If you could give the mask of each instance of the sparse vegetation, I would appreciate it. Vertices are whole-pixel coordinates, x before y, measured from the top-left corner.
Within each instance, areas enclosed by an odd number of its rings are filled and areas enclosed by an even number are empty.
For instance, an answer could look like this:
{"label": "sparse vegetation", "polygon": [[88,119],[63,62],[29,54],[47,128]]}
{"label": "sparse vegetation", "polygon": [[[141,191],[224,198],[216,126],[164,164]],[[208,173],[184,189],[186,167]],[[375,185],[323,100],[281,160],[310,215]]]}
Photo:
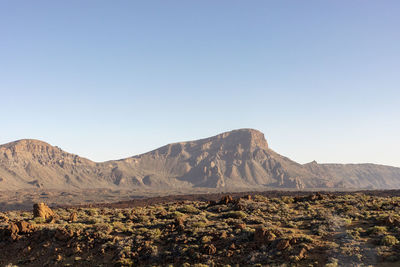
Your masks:
{"label": "sparse vegetation", "polygon": [[381,243],[384,245],[389,246],[393,246],[398,244],[399,243],[398,239],[394,236],[390,235],[385,235],[387,236],[384,236]]}
{"label": "sparse vegetation", "polygon": [[[259,266],[269,265],[274,266],[345,266],[350,262],[361,266],[374,265],[380,262],[398,262],[400,250],[399,244],[400,232],[400,197],[377,197],[360,194],[347,194],[337,195],[323,194],[313,196],[297,197],[287,196],[270,198],[258,195],[239,200],[227,196],[218,202],[185,201],[181,203],[168,203],[132,208],[81,208],[55,209],[53,217],[46,220],[39,217],[33,218],[32,213],[12,211],[0,213],[0,266],[26,265],[43,266],[76,266],[87,265],[124,266],[233,266],[233,264]],[[26,248],[19,254],[21,247]]]}

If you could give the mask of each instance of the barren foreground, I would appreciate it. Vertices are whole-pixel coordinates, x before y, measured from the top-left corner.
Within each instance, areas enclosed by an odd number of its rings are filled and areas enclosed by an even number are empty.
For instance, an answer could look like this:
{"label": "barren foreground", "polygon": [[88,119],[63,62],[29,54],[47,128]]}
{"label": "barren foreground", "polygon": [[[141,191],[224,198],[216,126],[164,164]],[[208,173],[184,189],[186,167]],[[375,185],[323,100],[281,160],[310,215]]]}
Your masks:
{"label": "barren foreground", "polygon": [[361,193],[347,194],[312,194],[298,197],[288,196],[267,197],[260,195],[250,195],[239,198],[224,195],[219,201],[186,201],[161,203],[140,207],[117,208],[113,207],[79,208],[63,208],[53,209],[54,214],[42,214],[45,218],[33,216],[32,212],[9,211],[0,214],[0,267],[11,263],[20,266],[145,266],[149,265],[164,266],[170,264],[174,266],[204,265],[213,266],[235,265],[310,266],[395,266],[400,263],[400,216],[400,197],[369,195]]}

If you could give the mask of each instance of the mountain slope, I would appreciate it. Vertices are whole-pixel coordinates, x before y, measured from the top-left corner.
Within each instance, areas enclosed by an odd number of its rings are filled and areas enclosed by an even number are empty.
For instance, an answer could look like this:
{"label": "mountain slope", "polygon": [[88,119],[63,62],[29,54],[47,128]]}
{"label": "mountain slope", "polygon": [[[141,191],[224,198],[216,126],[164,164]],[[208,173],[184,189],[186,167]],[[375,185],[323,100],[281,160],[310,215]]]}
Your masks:
{"label": "mountain slope", "polygon": [[307,169],[314,173],[319,177],[324,177],[331,181],[328,185],[332,187],[351,188],[381,189],[391,189],[400,188],[400,168],[374,164],[317,164],[315,161],[304,165]]}
{"label": "mountain slope", "polygon": [[267,185],[279,187],[303,187],[302,183],[292,174],[301,174],[313,177],[303,166],[287,159],[285,164],[289,167],[285,170],[280,162],[284,162],[281,157],[268,148],[268,144],[261,132],[249,129],[242,129],[195,141],[171,144],[138,156],[116,162],[116,167],[120,170],[122,175],[126,173],[132,173],[138,170],[142,171],[132,179],[144,185],[157,186],[168,186],[172,184],[186,186],[213,188],[241,188],[263,186]]}
{"label": "mountain slope", "polygon": [[104,183],[101,179],[98,179],[98,171],[97,164],[84,158],[65,152],[59,148],[37,140],[20,140],[0,146],[0,178],[2,181],[0,183],[1,189],[20,189],[36,187],[55,188],[66,188],[97,187],[108,186],[108,183]]}
{"label": "mountain slope", "polygon": [[218,188],[222,190],[274,188],[293,188],[297,189],[312,188],[400,188],[400,168],[368,164],[343,165],[339,164],[318,164],[314,162],[303,165],[297,163],[271,150],[262,133],[252,129],[240,129],[199,140],[170,144],[144,154],[120,160],[97,163],[67,152],[39,140],[21,140],[0,146],[0,190],[10,190],[34,188],[73,189],[98,188],[147,190],[163,190],[180,189],[190,191],[191,188]]}

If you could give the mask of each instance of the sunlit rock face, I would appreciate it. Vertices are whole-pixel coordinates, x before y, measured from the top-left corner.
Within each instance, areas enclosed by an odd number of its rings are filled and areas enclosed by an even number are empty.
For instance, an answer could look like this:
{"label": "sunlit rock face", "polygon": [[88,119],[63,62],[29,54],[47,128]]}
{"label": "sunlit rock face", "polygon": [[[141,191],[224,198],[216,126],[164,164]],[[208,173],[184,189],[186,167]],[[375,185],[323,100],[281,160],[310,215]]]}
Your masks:
{"label": "sunlit rock face", "polygon": [[252,129],[239,129],[195,141],[181,142],[167,145],[144,154],[124,159],[97,163],[64,151],[59,148],[38,140],[20,140],[0,146],[0,190],[11,190],[36,188],[69,190],[90,188],[131,189],[147,191],[155,190],[159,191],[180,190],[186,192],[198,188],[215,188],[224,190],[285,188],[301,189],[310,188],[400,188],[400,168],[368,164],[319,164],[315,161],[305,165],[299,164],[271,150],[262,132]]}

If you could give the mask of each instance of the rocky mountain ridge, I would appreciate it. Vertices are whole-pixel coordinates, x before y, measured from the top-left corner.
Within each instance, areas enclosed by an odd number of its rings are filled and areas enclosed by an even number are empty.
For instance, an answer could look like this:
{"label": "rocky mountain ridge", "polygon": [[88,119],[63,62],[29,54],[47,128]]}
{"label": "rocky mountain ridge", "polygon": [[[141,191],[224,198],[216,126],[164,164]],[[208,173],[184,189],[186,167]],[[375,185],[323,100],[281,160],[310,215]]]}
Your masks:
{"label": "rocky mountain ridge", "polygon": [[38,140],[25,139],[6,144],[0,146],[0,190],[12,190],[36,188],[61,189],[110,188],[110,189],[127,188],[138,190],[161,190],[180,189],[189,191],[194,188],[217,188],[221,190],[290,188],[296,189],[327,188],[359,188],[379,189],[400,188],[400,168],[370,164],[319,164],[315,162],[302,165],[282,156],[270,149],[263,133],[253,129],[239,129],[200,140],[170,144],[143,154],[124,159],[97,163],[64,151],[59,148]]}

